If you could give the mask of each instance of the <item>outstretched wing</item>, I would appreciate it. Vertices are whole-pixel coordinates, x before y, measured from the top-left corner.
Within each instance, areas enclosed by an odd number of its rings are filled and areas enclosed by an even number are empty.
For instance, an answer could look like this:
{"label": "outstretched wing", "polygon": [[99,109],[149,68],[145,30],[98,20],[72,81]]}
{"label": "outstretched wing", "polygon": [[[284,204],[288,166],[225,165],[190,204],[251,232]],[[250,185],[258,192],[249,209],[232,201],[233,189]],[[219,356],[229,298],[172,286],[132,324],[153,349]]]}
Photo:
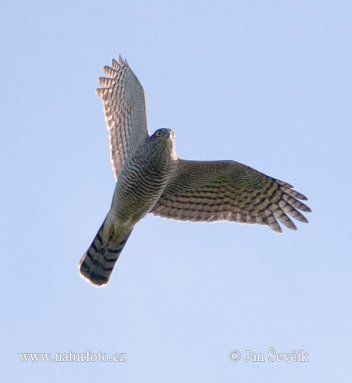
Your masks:
{"label": "outstretched wing", "polygon": [[105,116],[109,132],[110,154],[114,172],[117,179],[124,163],[127,158],[148,135],[145,105],[144,91],[139,81],[125,60],[120,57],[118,61],[112,60],[112,67],[107,66],[103,67],[107,78],[103,77],[99,78],[101,88],[97,89],[97,94],[101,97],[104,107]]}
{"label": "outstretched wing", "polygon": [[188,161],[179,159],[174,173],[160,198],[152,210],[153,214],[172,219],[195,221],[214,221],[223,220],[247,223],[255,223],[268,225],[277,232],[282,232],[278,220],[292,230],[297,228],[289,216],[307,224],[307,219],[298,211],[310,212],[310,208],[298,200],[307,200],[305,196],[292,189],[292,186],[284,182],[273,178],[243,164],[233,161]]}

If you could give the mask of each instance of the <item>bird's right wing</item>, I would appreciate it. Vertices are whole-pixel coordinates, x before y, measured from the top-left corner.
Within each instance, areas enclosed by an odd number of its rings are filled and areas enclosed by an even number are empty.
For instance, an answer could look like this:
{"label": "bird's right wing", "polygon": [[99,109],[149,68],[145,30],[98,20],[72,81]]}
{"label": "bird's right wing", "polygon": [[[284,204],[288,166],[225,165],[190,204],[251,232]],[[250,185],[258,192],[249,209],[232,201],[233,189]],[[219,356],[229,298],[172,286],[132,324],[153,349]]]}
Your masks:
{"label": "bird's right wing", "polygon": [[307,200],[305,196],[292,189],[292,185],[266,175],[250,167],[234,161],[190,161],[178,159],[174,173],[168,183],[163,193],[154,207],[152,213],[163,217],[181,220],[210,222],[220,220],[235,221],[245,223],[256,223],[268,225],[275,231],[282,232],[278,220],[290,229],[297,229],[290,216],[302,222],[308,222],[300,211],[309,212],[310,208],[298,200]]}
{"label": "bird's right wing", "polygon": [[139,81],[125,60],[120,57],[119,61],[113,60],[112,67],[107,66],[103,67],[107,78],[103,77],[99,78],[101,88],[97,89],[97,93],[103,101],[105,116],[109,132],[110,154],[114,172],[116,179],[118,178],[124,163],[127,158],[148,135],[144,91]]}

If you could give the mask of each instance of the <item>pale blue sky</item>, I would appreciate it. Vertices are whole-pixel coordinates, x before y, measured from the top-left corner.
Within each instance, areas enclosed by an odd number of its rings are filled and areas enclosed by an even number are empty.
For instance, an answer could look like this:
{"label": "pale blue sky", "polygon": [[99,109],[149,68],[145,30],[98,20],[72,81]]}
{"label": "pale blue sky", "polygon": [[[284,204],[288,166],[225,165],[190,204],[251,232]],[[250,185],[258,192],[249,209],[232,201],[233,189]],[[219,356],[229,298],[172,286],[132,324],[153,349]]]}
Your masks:
{"label": "pale blue sky", "polygon": [[[124,1],[2,1],[0,18],[1,132],[0,164],[2,179],[1,218],[2,257],[0,340],[0,381],[23,382],[101,381],[108,382],[278,382],[347,381],[351,374],[351,304],[352,234],[350,221],[352,117],[352,3],[348,1]],[[114,184],[108,149],[108,138],[101,104],[95,93],[102,67],[120,54],[126,57],[146,90],[149,129],[170,128],[176,132],[178,156],[190,159],[234,159],[289,182],[309,197],[310,225],[298,224],[299,230],[278,235],[266,227],[223,223],[211,224],[182,223],[149,216],[138,225],[125,248],[108,287],[97,290],[80,278],[77,263],[96,233],[110,205]],[[19,352],[88,352],[127,353],[127,363],[20,363]],[[267,352],[273,346],[280,353],[302,348],[309,353],[309,363],[266,362],[262,363],[230,362],[230,350]]]}

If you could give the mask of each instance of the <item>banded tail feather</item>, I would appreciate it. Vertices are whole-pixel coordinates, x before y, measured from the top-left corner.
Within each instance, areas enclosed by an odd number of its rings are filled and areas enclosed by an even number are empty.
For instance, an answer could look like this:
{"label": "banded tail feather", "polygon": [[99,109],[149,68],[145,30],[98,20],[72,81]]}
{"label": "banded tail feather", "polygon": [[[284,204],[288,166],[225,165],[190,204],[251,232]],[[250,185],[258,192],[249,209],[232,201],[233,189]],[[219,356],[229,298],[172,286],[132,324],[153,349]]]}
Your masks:
{"label": "banded tail feather", "polygon": [[110,226],[104,221],[90,246],[86,252],[82,257],[80,261],[80,272],[82,277],[97,287],[107,285],[116,262],[118,259],[125,245],[132,230],[122,233],[116,235],[113,224]]}

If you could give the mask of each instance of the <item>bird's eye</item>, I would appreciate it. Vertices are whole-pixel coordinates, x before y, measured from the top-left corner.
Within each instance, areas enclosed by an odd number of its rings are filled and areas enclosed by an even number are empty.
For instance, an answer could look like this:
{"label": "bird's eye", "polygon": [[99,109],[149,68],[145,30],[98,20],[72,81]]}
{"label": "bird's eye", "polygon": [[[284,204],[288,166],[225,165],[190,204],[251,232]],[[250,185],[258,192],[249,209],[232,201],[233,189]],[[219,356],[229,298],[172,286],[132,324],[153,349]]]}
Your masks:
{"label": "bird's eye", "polygon": [[162,133],[162,131],[161,130],[157,130],[155,133],[156,137],[160,137]]}

